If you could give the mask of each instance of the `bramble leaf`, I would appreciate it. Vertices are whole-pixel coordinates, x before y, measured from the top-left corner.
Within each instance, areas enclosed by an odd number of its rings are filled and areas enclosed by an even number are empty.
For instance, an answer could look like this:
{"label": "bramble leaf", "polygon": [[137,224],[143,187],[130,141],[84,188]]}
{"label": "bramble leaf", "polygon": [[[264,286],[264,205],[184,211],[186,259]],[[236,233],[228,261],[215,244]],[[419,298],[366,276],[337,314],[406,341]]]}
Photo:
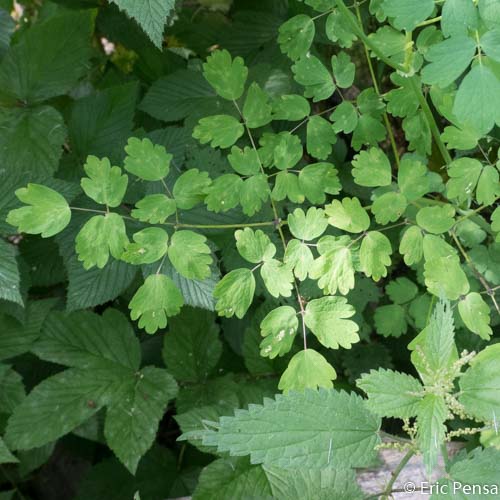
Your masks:
{"label": "bramble leaf", "polygon": [[410,226],[404,233],[400,241],[399,251],[404,257],[404,261],[406,265],[410,266],[419,262],[423,256],[423,237],[422,230],[417,226]]}

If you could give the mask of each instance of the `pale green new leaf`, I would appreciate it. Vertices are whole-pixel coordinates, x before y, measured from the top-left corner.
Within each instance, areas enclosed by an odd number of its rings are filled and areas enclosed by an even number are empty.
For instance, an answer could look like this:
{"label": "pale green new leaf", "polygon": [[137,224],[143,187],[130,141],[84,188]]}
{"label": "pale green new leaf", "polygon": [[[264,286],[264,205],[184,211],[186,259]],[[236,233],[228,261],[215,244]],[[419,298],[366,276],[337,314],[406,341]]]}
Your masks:
{"label": "pale green new leaf", "polygon": [[[220,452],[228,451],[235,456],[250,455],[252,463],[262,463],[287,468],[323,468],[328,465],[332,467],[356,467],[368,464],[374,455],[374,447],[379,441],[377,434],[380,423],[379,419],[368,411],[362,398],[354,394],[322,389],[318,391],[308,390],[301,393],[291,392],[285,395],[278,395],[275,400],[266,399],[263,405],[251,405],[248,410],[241,410],[233,417],[221,417],[217,431],[207,431],[203,439],[204,445],[215,445]],[[311,368],[320,367],[313,358]]]}
{"label": "pale green new leaf", "polygon": [[173,155],[166,152],[165,147],[160,145],[154,145],[148,138],[140,139],[133,137],[128,140],[127,146],[125,148],[127,155],[124,162],[124,168],[129,172],[144,180],[153,181],[157,181],[162,179],[168,175]]}
{"label": "pale green new leaf", "polygon": [[361,378],[356,381],[356,385],[366,393],[368,397],[367,406],[374,413],[383,417],[410,418],[416,416],[418,405],[423,396],[423,387],[417,379],[410,375],[390,370],[381,369],[377,370],[372,370],[368,373],[363,374]]}
{"label": "pale green new leaf", "polygon": [[315,207],[310,207],[306,214],[302,209],[298,208],[288,215],[288,226],[292,235],[301,240],[306,241],[314,240],[323,234],[328,225],[328,221],[323,210]]}
{"label": "pale green new leaf", "polygon": [[410,226],[404,233],[400,241],[399,252],[403,255],[405,264],[410,266],[419,262],[423,256],[423,237],[422,230],[417,226]]}
{"label": "pale green new leaf", "polygon": [[248,89],[242,112],[244,120],[249,128],[258,128],[268,124],[272,119],[272,107],[269,101],[269,97],[265,91],[261,89],[259,85],[255,82],[253,82]]}
{"label": "pale green new leaf", "polygon": [[320,60],[316,57],[308,54],[298,60],[292,67],[295,79],[299,84],[305,87],[304,95],[308,98],[312,98],[315,103],[329,98],[333,93],[335,89],[335,85],[332,77],[327,69]]}
{"label": "pale green new leaf", "polygon": [[122,173],[121,168],[114,166],[112,168],[108,158],[100,159],[94,156],[88,156],[84,168],[87,177],[82,178],[81,182],[81,186],[86,195],[98,203],[103,204],[109,207],[118,207],[122,201],[126,191],[128,183],[128,176]]}
{"label": "pale green new leaf", "polygon": [[375,217],[376,222],[380,224],[385,225],[390,222],[394,222],[402,216],[408,205],[406,197],[400,193],[390,191],[376,198],[372,205],[372,209],[371,210]]}
{"label": "pale green new leaf", "polygon": [[292,270],[290,266],[275,259],[270,259],[265,261],[260,269],[260,273],[266,287],[266,288],[271,295],[276,298],[280,296],[286,297],[290,297],[292,292],[294,279]]}
{"label": "pale green new leaf", "polygon": [[478,182],[476,193],[476,199],[479,204],[486,205],[492,205],[500,195],[499,171],[493,165],[486,165],[483,169]]}
{"label": "pale green new leaf", "polygon": [[176,201],[163,194],[151,194],[153,195],[148,195],[136,203],[135,207],[131,212],[131,216],[142,222],[148,222],[152,224],[164,223],[168,218],[176,212]]}
{"label": "pale green new leaf", "polygon": [[156,262],[160,259],[167,253],[168,243],[168,233],[162,229],[157,227],[149,227],[138,232],[133,235],[134,242],[127,245],[120,259],[131,264],[137,265],[144,264],[150,264]]}
{"label": "pale green new leaf", "polygon": [[458,302],[458,310],[461,318],[467,328],[478,335],[485,340],[489,340],[493,332],[490,326],[490,309],[488,305],[484,300],[480,294],[476,292],[470,293]]}
{"label": "pale green new leaf", "polygon": [[248,227],[243,230],[238,230],[235,232],[236,246],[241,256],[250,263],[256,264],[267,261],[273,258],[276,253],[276,248],[267,235],[261,230],[254,230]]}
{"label": "pale green new leaf", "polygon": [[190,209],[201,203],[204,201],[209,188],[212,182],[207,172],[201,172],[196,168],[194,169],[190,169],[182,174],[175,182],[173,190],[173,195],[177,206],[181,209]]}
{"label": "pale green new leaf", "polygon": [[155,274],[147,277],[144,283],[136,292],[129,304],[130,314],[133,320],[139,319],[139,327],[145,329],[147,333],[154,333],[160,328],[166,328],[168,317],[174,316],[179,313],[184,301],[183,296],[174,283],[172,279],[162,274]]}
{"label": "pale green new leaf", "polygon": [[168,256],[172,264],[179,274],[189,279],[203,280],[207,278],[211,275],[210,265],[212,264],[211,250],[206,243],[207,239],[202,235],[189,230],[183,230],[174,232],[168,250]]}
{"label": "pale green new leaf", "polygon": [[315,299],[309,302],[306,307],[304,318],[306,325],[324,346],[334,349],[341,347],[348,349],[355,343],[359,341],[358,326],[354,321],[347,319],[355,315],[355,309],[347,303],[347,299],[340,297],[328,296],[319,299]]}
{"label": "pale green new leaf", "polygon": [[368,277],[372,277],[373,281],[378,281],[383,277],[387,276],[387,268],[391,263],[391,257],[392,250],[390,241],[384,234],[377,231],[371,231],[366,234],[362,241],[360,249],[360,259],[361,269]]}
{"label": "pale green new leaf", "polygon": [[370,225],[370,221],[369,216],[365,209],[362,207],[358,198],[343,198],[342,201],[334,199],[330,205],[325,206],[325,211],[328,217],[329,215],[328,223],[340,229],[353,233],[360,233],[367,230]]}
{"label": "pale green new leaf", "polygon": [[42,185],[29,183],[26,188],[20,188],[15,191],[16,197],[22,202],[29,205],[18,209],[11,210],[6,218],[9,224],[17,227],[19,232],[24,232],[30,234],[41,234],[42,238],[47,238],[60,232],[69,224],[71,217],[71,211],[65,198],[54,190]]}
{"label": "pale green new leaf", "polygon": [[352,162],[353,168],[352,173],[356,184],[363,186],[370,187],[387,186],[391,184],[391,168],[389,160],[383,151],[377,148],[370,148],[369,150],[361,152],[355,156]]}
{"label": "pale green new leaf", "polygon": [[251,270],[242,268],[231,271],[223,277],[221,281],[216,286],[213,295],[217,302],[215,307],[220,316],[231,317],[234,315],[240,319],[245,315],[252,302],[254,295],[256,285],[254,276]]}
{"label": "pale green new leaf", "polygon": [[215,115],[207,117],[201,119],[193,131],[193,137],[198,140],[202,144],[210,143],[211,147],[230,148],[244,133],[244,127],[235,117],[228,115]]}
{"label": "pale green new leaf", "polygon": [[304,281],[306,278],[314,261],[314,257],[310,248],[307,244],[296,239],[293,239],[288,242],[284,257],[284,263],[293,269],[294,274],[300,281]]}
{"label": "pale green new leaf", "polygon": [[75,241],[78,260],[83,262],[84,269],[89,269],[95,266],[101,269],[108,263],[110,253],[115,259],[120,259],[123,252],[129,242],[127,237],[125,224],[121,216],[115,213],[109,213],[105,215],[98,215],[93,217],[87,221],[77,235]]}
{"label": "pale green new leaf", "polygon": [[283,53],[289,56],[292,60],[296,60],[303,56],[305,56],[309,50],[315,35],[315,23],[310,17],[304,14],[300,14],[293,17],[280,26],[279,31],[278,42]]}
{"label": "pale green new leaf", "polygon": [[[274,188],[271,195],[274,200],[280,201],[286,198],[295,203],[303,203],[305,200],[305,195],[299,184],[299,179],[296,174],[286,171],[281,171],[276,175]],[[324,193],[322,193],[322,194],[324,198]],[[303,169],[301,173],[305,170]]]}
{"label": "pale green new leaf", "polygon": [[321,354],[312,349],[306,349],[295,354],[290,360],[287,369],[283,372],[278,386],[285,394],[290,391],[294,391],[301,392],[307,389],[328,388],[333,388],[332,380],[336,380],[337,376],[334,369]]}
{"label": "pale green new leaf", "polygon": [[307,150],[310,155],[318,159],[323,160],[327,159],[332,151],[332,146],[336,143],[337,138],[331,124],[326,120],[320,116],[313,116],[308,120],[307,127]]}
{"label": "pale green new leaf", "polygon": [[211,54],[203,65],[204,75],[206,79],[219,95],[224,98],[230,100],[236,100],[240,98],[243,93],[248,74],[248,70],[241,57],[237,57],[233,60],[230,54],[227,50],[217,50]]}
{"label": "pale green new leaf", "polygon": [[441,234],[450,230],[455,222],[454,215],[455,217],[455,210],[453,206],[449,204],[443,205],[421,208],[417,213],[416,218],[417,224],[427,232],[435,234]]}
{"label": "pale green new leaf", "polygon": [[267,314],[260,324],[261,334],[264,338],[260,345],[260,352],[262,356],[272,359],[278,356],[282,356],[289,352],[293,344],[299,324],[296,310],[290,306],[280,306]]}

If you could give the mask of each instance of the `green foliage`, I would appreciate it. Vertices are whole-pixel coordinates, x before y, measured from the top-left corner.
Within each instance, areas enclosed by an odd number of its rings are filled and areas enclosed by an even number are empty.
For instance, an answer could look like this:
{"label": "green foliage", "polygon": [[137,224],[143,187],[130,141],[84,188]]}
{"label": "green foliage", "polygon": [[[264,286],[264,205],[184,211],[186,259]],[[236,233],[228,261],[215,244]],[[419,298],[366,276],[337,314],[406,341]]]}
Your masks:
{"label": "green foliage", "polygon": [[[311,0],[283,2],[214,0],[183,2],[151,0],[76,1],[0,3],[0,415],[0,457],[6,465],[2,491],[15,481],[17,496],[60,496],[43,477],[69,457],[90,470],[74,498],[269,498],[364,498],[356,483],[356,469],[374,465],[378,448],[396,448],[422,456],[430,477],[447,442],[467,436],[467,449],[446,464],[446,481],[496,482],[499,461],[495,433],[500,407],[498,354],[500,233],[500,157],[498,127],[500,123],[500,11],[495,0],[374,0],[346,5],[345,0]],[[379,497],[391,496],[392,480]]]}

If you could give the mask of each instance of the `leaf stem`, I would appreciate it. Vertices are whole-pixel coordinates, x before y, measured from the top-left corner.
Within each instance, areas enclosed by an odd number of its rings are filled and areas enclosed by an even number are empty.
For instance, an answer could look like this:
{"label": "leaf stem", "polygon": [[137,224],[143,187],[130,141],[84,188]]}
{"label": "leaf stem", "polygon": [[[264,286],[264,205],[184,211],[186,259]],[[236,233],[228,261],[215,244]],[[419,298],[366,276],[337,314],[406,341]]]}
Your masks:
{"label": "leaf stem", "polygon": [[432,18],[417,24],[416,28],[424,27],[441,21],[442,17],[443,16],[439,16]]}
{"label": "leaf stem", "polygon": [[383,498],[388,498],[392,491],[394,484],[402,471],[412,457],[415,453],[415,450],[413,448],[408,451],[394,471],[392,472],[390,480],[381,496]]}
{"label": "leaf stem", "polygon": [[[250,227],[265,227],[276,226],[276,221],[270,221],[268,222],[245,223],[229,224],[198,224],[176,223],[169,223],[167,222],[162,225],[174,226],[176,228],[182,228],[205,229],[234,229]],[[280,221],[280,225],[286,224],[286,221]]]}

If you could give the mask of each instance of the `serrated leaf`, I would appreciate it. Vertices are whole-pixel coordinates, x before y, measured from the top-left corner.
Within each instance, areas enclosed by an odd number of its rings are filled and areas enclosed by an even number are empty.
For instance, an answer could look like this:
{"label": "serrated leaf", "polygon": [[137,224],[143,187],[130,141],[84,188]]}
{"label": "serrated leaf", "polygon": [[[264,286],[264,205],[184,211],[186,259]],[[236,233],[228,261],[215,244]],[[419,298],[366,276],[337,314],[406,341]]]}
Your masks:
{"label": "serrated leaf", "polygon": [[243,230],[238,230],[235,232],[236,246],[241,256],[249,262],[255,264],[272,259],[276,253],[276,248],[267,235],[261,230],[257,230],[255,231],[248,227]]}
{"label": "serrated leaf", "polygon": [[318,299],[314,299],[307,304],[304,316],[304,320],[306,325],[324,346],[334,349],[341,347],[348,349],[355,343],[359,341],[358,326],[355,322],[348,319],[355,315],[355,309],[347,303],[347,299],[340,297],[328,296]]}
{"label": "serrated leaf", "polygon": [[193,131],[193,137],[198,140],[202,144],[210,143],[211,147],[230,148],[244,133],[244,127],[235,117],[228,115],[216,115],[201,119]]}
{"label": "serrated leaf", "polygon": [[367,405],[370,410],[377,415],[385,417],[408,418],[416,416],[418,405],[424,394],[422,385],[417,379],[410,375],[390,370],[380,369],[378,370],[372,370],[368,373],[363,374],[361,378],[356,381],[356,385],[366,393],[368,397]]}
{"label": "serrated leaf", "polygon": [[318,159],[323,160],[328,158],[332,151],[332,147],[337,141],[336,135],[330,123],[320,116],[313,116],[308,120],[307,127],[307,150],[310,155]]}
{"label": "serrated leaf", "polygon": [[343,198],[342,201],[334,199],[330,205],[325,206],[325,212],[329,217],[328,222],[335,227],[353,233],[360,233],[367,230],[370,224],[370,220],[367,212],[361,205],[358,198]]}
{"label": "serrated leaf", "polygon": [[239,174],[245,176],[258,174],[260,171],[260,159],[257,150],[254,149],[247,146],[243,149],[238,148],[237,146],[233,146],[231,150],[231,154],[228,155],[228,160],[234,170]]}
{"label": "serrated leaf", "polygon": [[389,160],[383,151],[377,148],[370,148],[369,150],[363,151],[354,157],[352,162],[353,168],[352,174],[357,185],[370,187],[387,186],[391,184],[391,168]]}
{"label": "serrated leaf", "polygon": [[7,222],[12,225],[18,227],[19,232],[25,232],[31,234],[40,234],[44,238],[52,236],[60,232],[69,224],[71,217],[71,211],[65,198],[55,191],[45,186],[37,184],[28,184],[26,188],[17,189],[15,193],[18,199],[29,206],[24,207],[10,211],[7,217]]}
{"label": "serrated leaf", "polygon": [[378,281],[383,277],[387,276],[387,267],[391,265],[391,257],[392,249],[390,241],[384,234],[377,231],[370,231],[365,236],[362,241],[360,249],[360,258],[361,270],[365,273],[367,277],[372,277],[373,281]]}
{"label": "serrated leaf", "polygon": [[230,100],[236,100],[240,98],[243,93],[245,84],[248,74],[248,70],[241,57],[237,57],[233,60],[230,54],[227,50],[217,50],[209,56],[203,66],[204,74],[205,78],[221,97]]}
{"label": "serrated leaf", "polygon": [[128,181],[127,175],[122,174],[122,170],[118,167],[112,167],[108,158],[100,159],[94,156],[88,156],[84,169],[88,177],[81,178],[81,186],[86,195],[98,203],[103,204],[109,207],[116,207],[120,205],[127,189]]}
{"label": "serrated leaf", "polygon": [[400,30],[412,31],[418,24],[426,20],[432,13],[434,8],[434,4],[433,0],[383,0],[382,9],[387,17],[394,18],[393,23],[396,28]]}
{"label": "serrated leaf", "polygon": [[207,172],[201,172],[197,169],[190,169],[185,172],[176,180],[173,190],[173,195],[176,203],[179,208],[188,210],[203,202],[205,198],[212,181],[211,180]]}
{"label": "serrated leaf", "polygon": [[451,229],[455,222],[454,215],[455,217],[455,208],[451,205],[447,204],[443,205],[421,208],[417,213],[416,218],[417,224],[427,232],[435,234],[441,234],[446,232]]}
{"label": "serrated leaf", "polygon": [[163,194],[154,194],[146,196],[137,202],[135,206],[136,208],[131,211],[131,216],[143,222],[148,222],[152,224],[164,223],[168,218],[176,212],[176,201]]}
{"label": "serrated leaf", "polygon": [[315,239],[322,235],[328,226],[328,221],[323,210],[315,207],[310,207],[306,213],[300,208],[295,209],[294,212],[288,215],[288,226],[292,235],[301,240],[306,241],[310,241]]}
{"label": "serrated leaf", "polygon": [[137,265],[144,264],[150,264],[158,261],[167,253],[168,243],[168,233],[162,229],[157,227],[149,227],[138,232],[133,235],[134,242],[127,245],[120,259],[131,264]]}
{"label": "serrated leaf", "polygon": [[272,107],[269,101],[269,97],[265,91],[255,82],[253,82],[248,89],[242,112],[245,122],[249,128],[258,128],[268,124],[272,119]]}
{"label": "serrated leaf", "polygon": [[127,146],[125,148],[127,155],[124,162],[124,168],[129,172],[144,180],[153,181],[157,181],[162,179],[168,175],[173,155],[169,154],[163,146],[159,145],[154,145],[148,138],[140,139],[133,137],[128,140]]}
{"label": "serrated leaf", "polygon": [[217,364],[222,353],[222,343],[219,337],[219,329],[215,321],[215,315],[211,312],[185,307],[181,314],[171,319],[169,331],[164,338],[162,356],[168,370],[177,380],[185,382],[198,382],[206,380]]}
{"label": "serrated leaf", "polygon": [[24,305],[24,302],[21,293],[21,278],[16,257],[16,251],[15,247],[2,239],[0,239],[0,298],[9,301]]}
{"label": "serrated leaf", "polygon": [[292,269],[287,265],[275,259],[270,259],[265,261],[260,269],[260,273],[266,287],[266,288],[271,295],[276,298],[280,296],[286,297],[290,297],[293,287],[293,276]]}
{"label": "serrated leaf", "polygon": [[126,12],[128,15],[136,20],[157,48],[161,49],[163,44],[163,33],[168,17],[175,7],[175,0],[110,0],[114,3],[122,10]]}
{"label": "serrated leaf", "polygon": [[86,222],[76,237],[75,241],[78,260],[83,262],[83,268],[89,269],[95,266],[101,269],[108,263],[110,253],[114,258],[119,259],[128,243],[126,232],[125,224],[121,216],[115,213],[109,213],[105,215],[94,216]]}
{"label": "serrated leaf", "polygon": [[396,304],[404,304],[409,302],[417,296],[418,292],[418,286],[409,279],[405,277],[399,277],[389,283],[386,288],[386,292],[391,300]]}
{"label": "serrated leaf", "polygon": [[461,318],[469,330],[475,333],[485,340],[489,340],[493,332],[490,326],[490,308],[478,292],[474,292],[470,293],[458,302],[458,310]]}
{"label": "serrated leaf", "polygon": [[[234,455],[250,455],[252,463],[261,463],[287,468],[322,468],[328,465],[334,467],[361,466],[368,463],[373,455],[373,448],[379,441],[377,434],[380,423],[378,419],[368,412],[362,399],[354,394],[321,389],[318,391],[310,390],[300,393],[291,392],[282,396],[277,396],[275,400],[266,400],[263,406],[253,405],[247,410],[241,410],[233,417],[222,417],[217,432],[207,432],[202,442],[207,445],[216,445],[219,451],[229,451]],[[293,434],[289,429],[294,428]]]}
{"label": "serrated leaf", "polygon": [[2,438],[0,438],[0,464],[11,463],[18,463],[19,461],[9,450],[4,442]]}
{"label": "serrated leaf", "polygon": [[183,297],[178,289],[170,278],[162,274],[155,274],[147,277],[144,283],[136,292],[129,304],[130,314],[133,320],[139,319],[139,327],[145,329],[147,333],[154,333],[160,328],[165,328],[167,325],[168,317],[174,316],[179,313],[184,301]]}
{"label": "serrated leaf", "polygon": [[404,233],[400,241],[399,251],[404,257],[404,261],[406,265],[410,266],[419,262],[420,262],[423,256],[423,237],[422,230],[417,226],[410,226]]}
{"label": "serrated leaf", "polygon": [[213,295],[217,302],[215,307],[220,316],[231,317],[234,315],[240,319],[245,315],[253,300],[255,289],[255,279],[251,270],[247,269],[236,269],[225,275],[215,288]]}
{"label": "serrated leaf", "polygon": [[297,331],[299,323],[295,309],[289,306],[281,306],[268,313],[262,321],[260,325],[261,334],[264,338],[260,344],[260,352],[262,356],[272,359],[278,356],[282,356],[286,354],[291,350]]}
{"label": "serrated leaf", "polygon": [[280,26],[278,40],[282,53],[288,55],[292,60],[296,60],[306,55],[309,50],[315,35],[315,23],[310,17],[304,14],[300,14],[293,17]]}
{"label": "serrated leaf", "polygon": [[407,332],[408,325],[406,319],[406,311],[400,304],[390,304],[388,305],[380,306],[375,310],[374,319],[376,332],[386,337],[392,336],[393,337],[399,337]]}
{"label": "serrated leaf", "polygon": [[296,61],[292,68],[295,80],[301,85],[305,87],[304,95],[308,98],[312,98],[315,103],[329,98],[333,93],[335,89],[335,85],[331,76],[327,69],[317,57],[308,54]]}
{"label": "serrated leaf", "polygon": [[172,264],[181,275],[189,279],[203,280],[209,277],[211,273],[210,266],[212,262],[211,251],[209,247],[206,243],[207,239],[202,235],[189,230],[183,230],[174,232],[168,250],[168,256]]}
{"label": "serrated leaf", "polygon": [[380,224],[385,225],[390,222],[394,222],[402,216],[408,205],[406,197],[400,193],[394,192],[388,192],[376,198],[372,205],[371,210],[375,217],[376,222]]}

